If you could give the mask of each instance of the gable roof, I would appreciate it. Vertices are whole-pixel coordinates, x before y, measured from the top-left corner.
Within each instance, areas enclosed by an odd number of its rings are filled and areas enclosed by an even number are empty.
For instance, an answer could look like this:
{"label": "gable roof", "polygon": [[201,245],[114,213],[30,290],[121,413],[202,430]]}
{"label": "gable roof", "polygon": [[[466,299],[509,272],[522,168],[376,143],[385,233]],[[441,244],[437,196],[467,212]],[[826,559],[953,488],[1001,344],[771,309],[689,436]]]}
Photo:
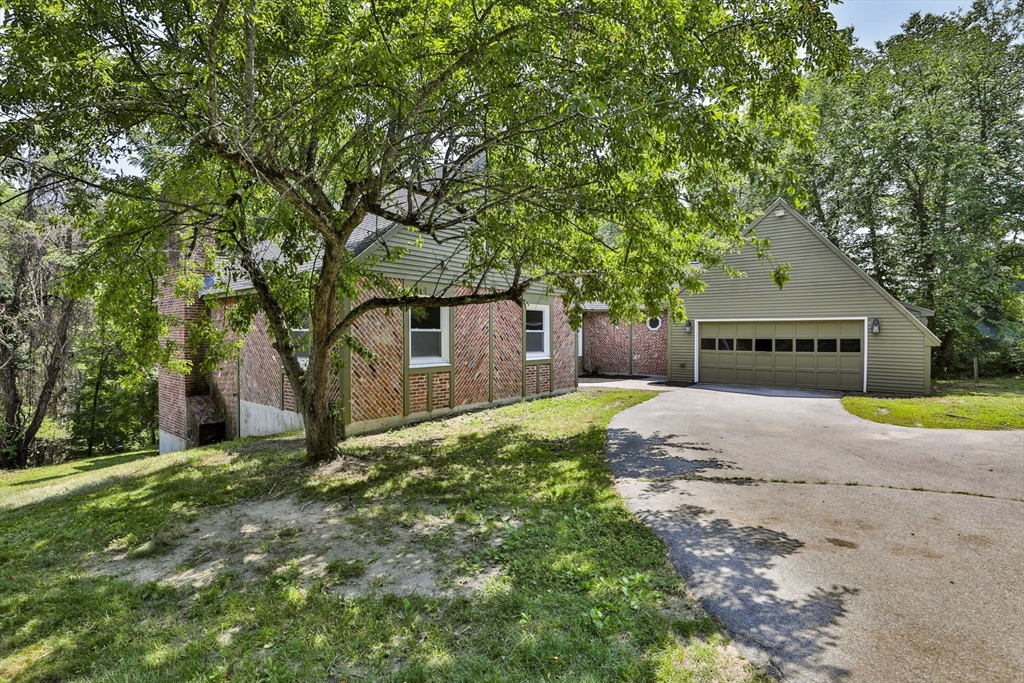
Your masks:
{"label": "gable roof", "polygon": [[[391,232],[400,226],[393,222],[368,213],[358,226],[354,229],[345,246],[354,253],[357,258],[372,251],[371,247],[381,244]],[[275,261],[281,257],[280,247],[272,242],[266,241],[256,246],[257,257],[262,261]],[[247,277],[241,276],[236,278],[228,277],[227,288],[229,294],[243,292],[252,289],[252,281]],[[217,279],[212,275],[207,277],[199,293],[200,297],[213,293],[219,289]],[[319,259],[314,259],[298,266],[297,272],[302,273],[311,271],[319,265]]]}
{"label": "gable roof", "polygon": [[[933,347],[941,343],[938,337],[932,332],[903,304],[897,300],[885,290],[824,235],[806,220],[803,215],[782,198],[778,198],[756,219],[745,230],[752,231],[766,218],[781,209],[786,211],[795,218],[805,228],[833,252],[851,269],[917,328],[923,334]],[[920,309],[929,313],[935,314],[927,309]]]}
{"label": "gable roof", "polygon": [[900,301],[900,304],[916,315],[924,317],[932,317],[935,315],[935,311],[911,303]]}

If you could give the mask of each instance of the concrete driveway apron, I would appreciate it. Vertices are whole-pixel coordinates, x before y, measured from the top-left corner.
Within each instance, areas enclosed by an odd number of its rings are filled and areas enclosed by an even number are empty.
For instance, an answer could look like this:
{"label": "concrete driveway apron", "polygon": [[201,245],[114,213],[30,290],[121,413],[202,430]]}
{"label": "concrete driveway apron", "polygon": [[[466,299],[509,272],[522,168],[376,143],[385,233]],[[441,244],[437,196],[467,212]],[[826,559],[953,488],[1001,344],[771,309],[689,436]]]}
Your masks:
{"label": "concrete driveway apron", "polygon": [[672,560],[707,609],[722,620],[748,658],[786,681],[894,682],[899,681],[1023,681],[1024,672],[1024,432],[913,429],[877,424],[849,415],[835,394],[771,389],[740,389],[699,385],[667,392],[617,415],[609,425],[607,455],[619,489],[630,508],[666,540]]}

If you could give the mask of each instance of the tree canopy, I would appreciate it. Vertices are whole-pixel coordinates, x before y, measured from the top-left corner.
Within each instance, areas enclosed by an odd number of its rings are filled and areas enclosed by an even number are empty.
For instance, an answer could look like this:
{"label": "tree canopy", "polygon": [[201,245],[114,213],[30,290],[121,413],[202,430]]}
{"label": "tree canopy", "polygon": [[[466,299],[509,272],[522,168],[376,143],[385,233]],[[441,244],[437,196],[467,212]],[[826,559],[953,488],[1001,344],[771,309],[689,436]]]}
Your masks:
{"label": "tree canopy", "polygon": [[790,150],[788,180],[763,183],[759,197],[785,191],[794,176],[803,187],[810,219],[897,298],[935,310],[934,331],[943,339],[939,369],[954,370],[980,351],[1001,343],[1006,353],[1017,344],[1020,363],[1024,357],[1024,184],[1024,3],[977,1],[969,11],[940,15],[911,15],[900,33],[870,50],[855,50],[850,75],[839,83],[812,77],[804,100],[818,115],[814,150]]}
{"label": "tree canopy", "polygon": [[[803,138],[806,121],[791,108],[806,72],[840,70],[847,56],[848,36],[837,29],[825,2],[679,0],[672,2],[544,0],[396,0],[383,2],[255,0],[184,3],[158,0],[55,4],[26,0],[4,0],[0,47],[0,154],[16,165],[30,148],[47,153],[49,173],[68,182],[65,193],[103,197],[99,204],[82,202],[82,233],[95,252],[95,273],[128,257],[165,268],[168,232],[189,240],[208,233],[224,268],[242,271],[252,282],[256,296],[306,420],[310,457],[326,457],[333,440],[326,407],[330,356],[339,344],[358,345],[349,333],[353,321],[370,308],[420,303],[446,305],[521,298],[537,281],[560,289],[571,307],[592,298],[607,301],[616,316],[635,317],[667,306],[681,314],[680,292],[702,288],[695,260],[710,268],[744,240],[739,231],[748,218],[733,202],[736,177],[772,165],[781,141]],[[366,262],[354,259],[348,241],[369,216],[405,226],[428,239],[460,240],[471,257],[459,282],[473,293],[416,292],[374,276]],[[289,331],[309,316],[310,364],[300,367]],[[354,297],[361,283],[379,294],[342,314],[341,302]],[[259,249],[270,242],[282,253],[273,263],[261,258]],[[487,273],[505,274],[499,286]]]}

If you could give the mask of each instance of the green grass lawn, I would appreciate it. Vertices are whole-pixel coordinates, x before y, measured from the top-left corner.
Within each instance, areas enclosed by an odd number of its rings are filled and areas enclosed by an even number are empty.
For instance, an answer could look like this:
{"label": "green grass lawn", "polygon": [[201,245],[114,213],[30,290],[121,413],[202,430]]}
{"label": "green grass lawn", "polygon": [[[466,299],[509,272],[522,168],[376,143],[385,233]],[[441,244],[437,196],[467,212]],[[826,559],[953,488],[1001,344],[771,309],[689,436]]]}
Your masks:
{"label": "green grass lawn", "polygon": [[972,380],[939,381],[933,382],[933,395],[926,397],[858,396],[852,395],[842,398],[843,405],[854,415],[877,422],[914,427],[984,429],[989,430],[1024,429],[1024,378],[1007,378],[984,379],[976,386]]}
{"label": "green grass lawn", "polygon": [[74,494],[93,488],[105,486],[120,478],[130,478],[188,460],[188,456],[179,452],[158,456],[155,447],[131,452],[69,461],[60,465],[11,471],[0,471],[0,510]]}
{"label": "green grass lawn", "polygon": [[[191,451],[178,463],[143,457],[159,470],[112,476],[110,485],[64,496],[45,496],[0,513],[0,680],[27,681],[720,681],[765,681],[735,654],[717,623],[692,603],[656,535],[631,515],[613,489],[603,458],[606,424],[613,414],[652,396],[646,392],[602,390],[524,403],[346,441],[341,460],[315,469],[301,466],[302,441],[296,437],[239,441]],[[436,590],[412,593],[393,590],[385,574],[367,581],[393,554],[419,558],[432,567]],[[93,459],[98,468],[74,475],[65,465],[16,475],[25,489],[44,489],[57,478],[91,477],[126,466]],[[141,574],[112,575],[103,568],[119,564],[128,568],[163,566],[181,577],[207,567],[205,583],[142,580]],[[294,512],[291,526],[268,519],[262,531],[231,516],[274,506]],[[321,541],[336,558],[317,572],[309,549]],[[223,543],[203,546],[206,530],[218,528],[236,533]],[[488,577],[473,589],[457,587],[474,576]],[[343,528],[352,533],[328,537],[328,530]],[[17,487],[10,476],[0,486]]]}

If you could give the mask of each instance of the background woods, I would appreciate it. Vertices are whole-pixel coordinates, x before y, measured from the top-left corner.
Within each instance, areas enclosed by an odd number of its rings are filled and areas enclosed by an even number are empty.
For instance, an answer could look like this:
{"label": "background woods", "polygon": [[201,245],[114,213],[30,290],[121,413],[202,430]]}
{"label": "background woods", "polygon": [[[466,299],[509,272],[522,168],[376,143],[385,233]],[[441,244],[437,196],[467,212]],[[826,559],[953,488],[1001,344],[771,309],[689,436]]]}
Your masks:
{"label": "background woods", "polygon": [[113,279],[102,287],[89,274],[90,247],[82,241],[59,182],[43,173],[24,184],[24,192],[0,185],[0,383],[4,422],[0,426],[0,467],[13,468],[59,461],[68,457],[116,452],[154,441],[156,415],[155,362],[162,357],[157,340],[161,328],[142,289],[131,279],[132,267],[122,268],[120,288]]}

